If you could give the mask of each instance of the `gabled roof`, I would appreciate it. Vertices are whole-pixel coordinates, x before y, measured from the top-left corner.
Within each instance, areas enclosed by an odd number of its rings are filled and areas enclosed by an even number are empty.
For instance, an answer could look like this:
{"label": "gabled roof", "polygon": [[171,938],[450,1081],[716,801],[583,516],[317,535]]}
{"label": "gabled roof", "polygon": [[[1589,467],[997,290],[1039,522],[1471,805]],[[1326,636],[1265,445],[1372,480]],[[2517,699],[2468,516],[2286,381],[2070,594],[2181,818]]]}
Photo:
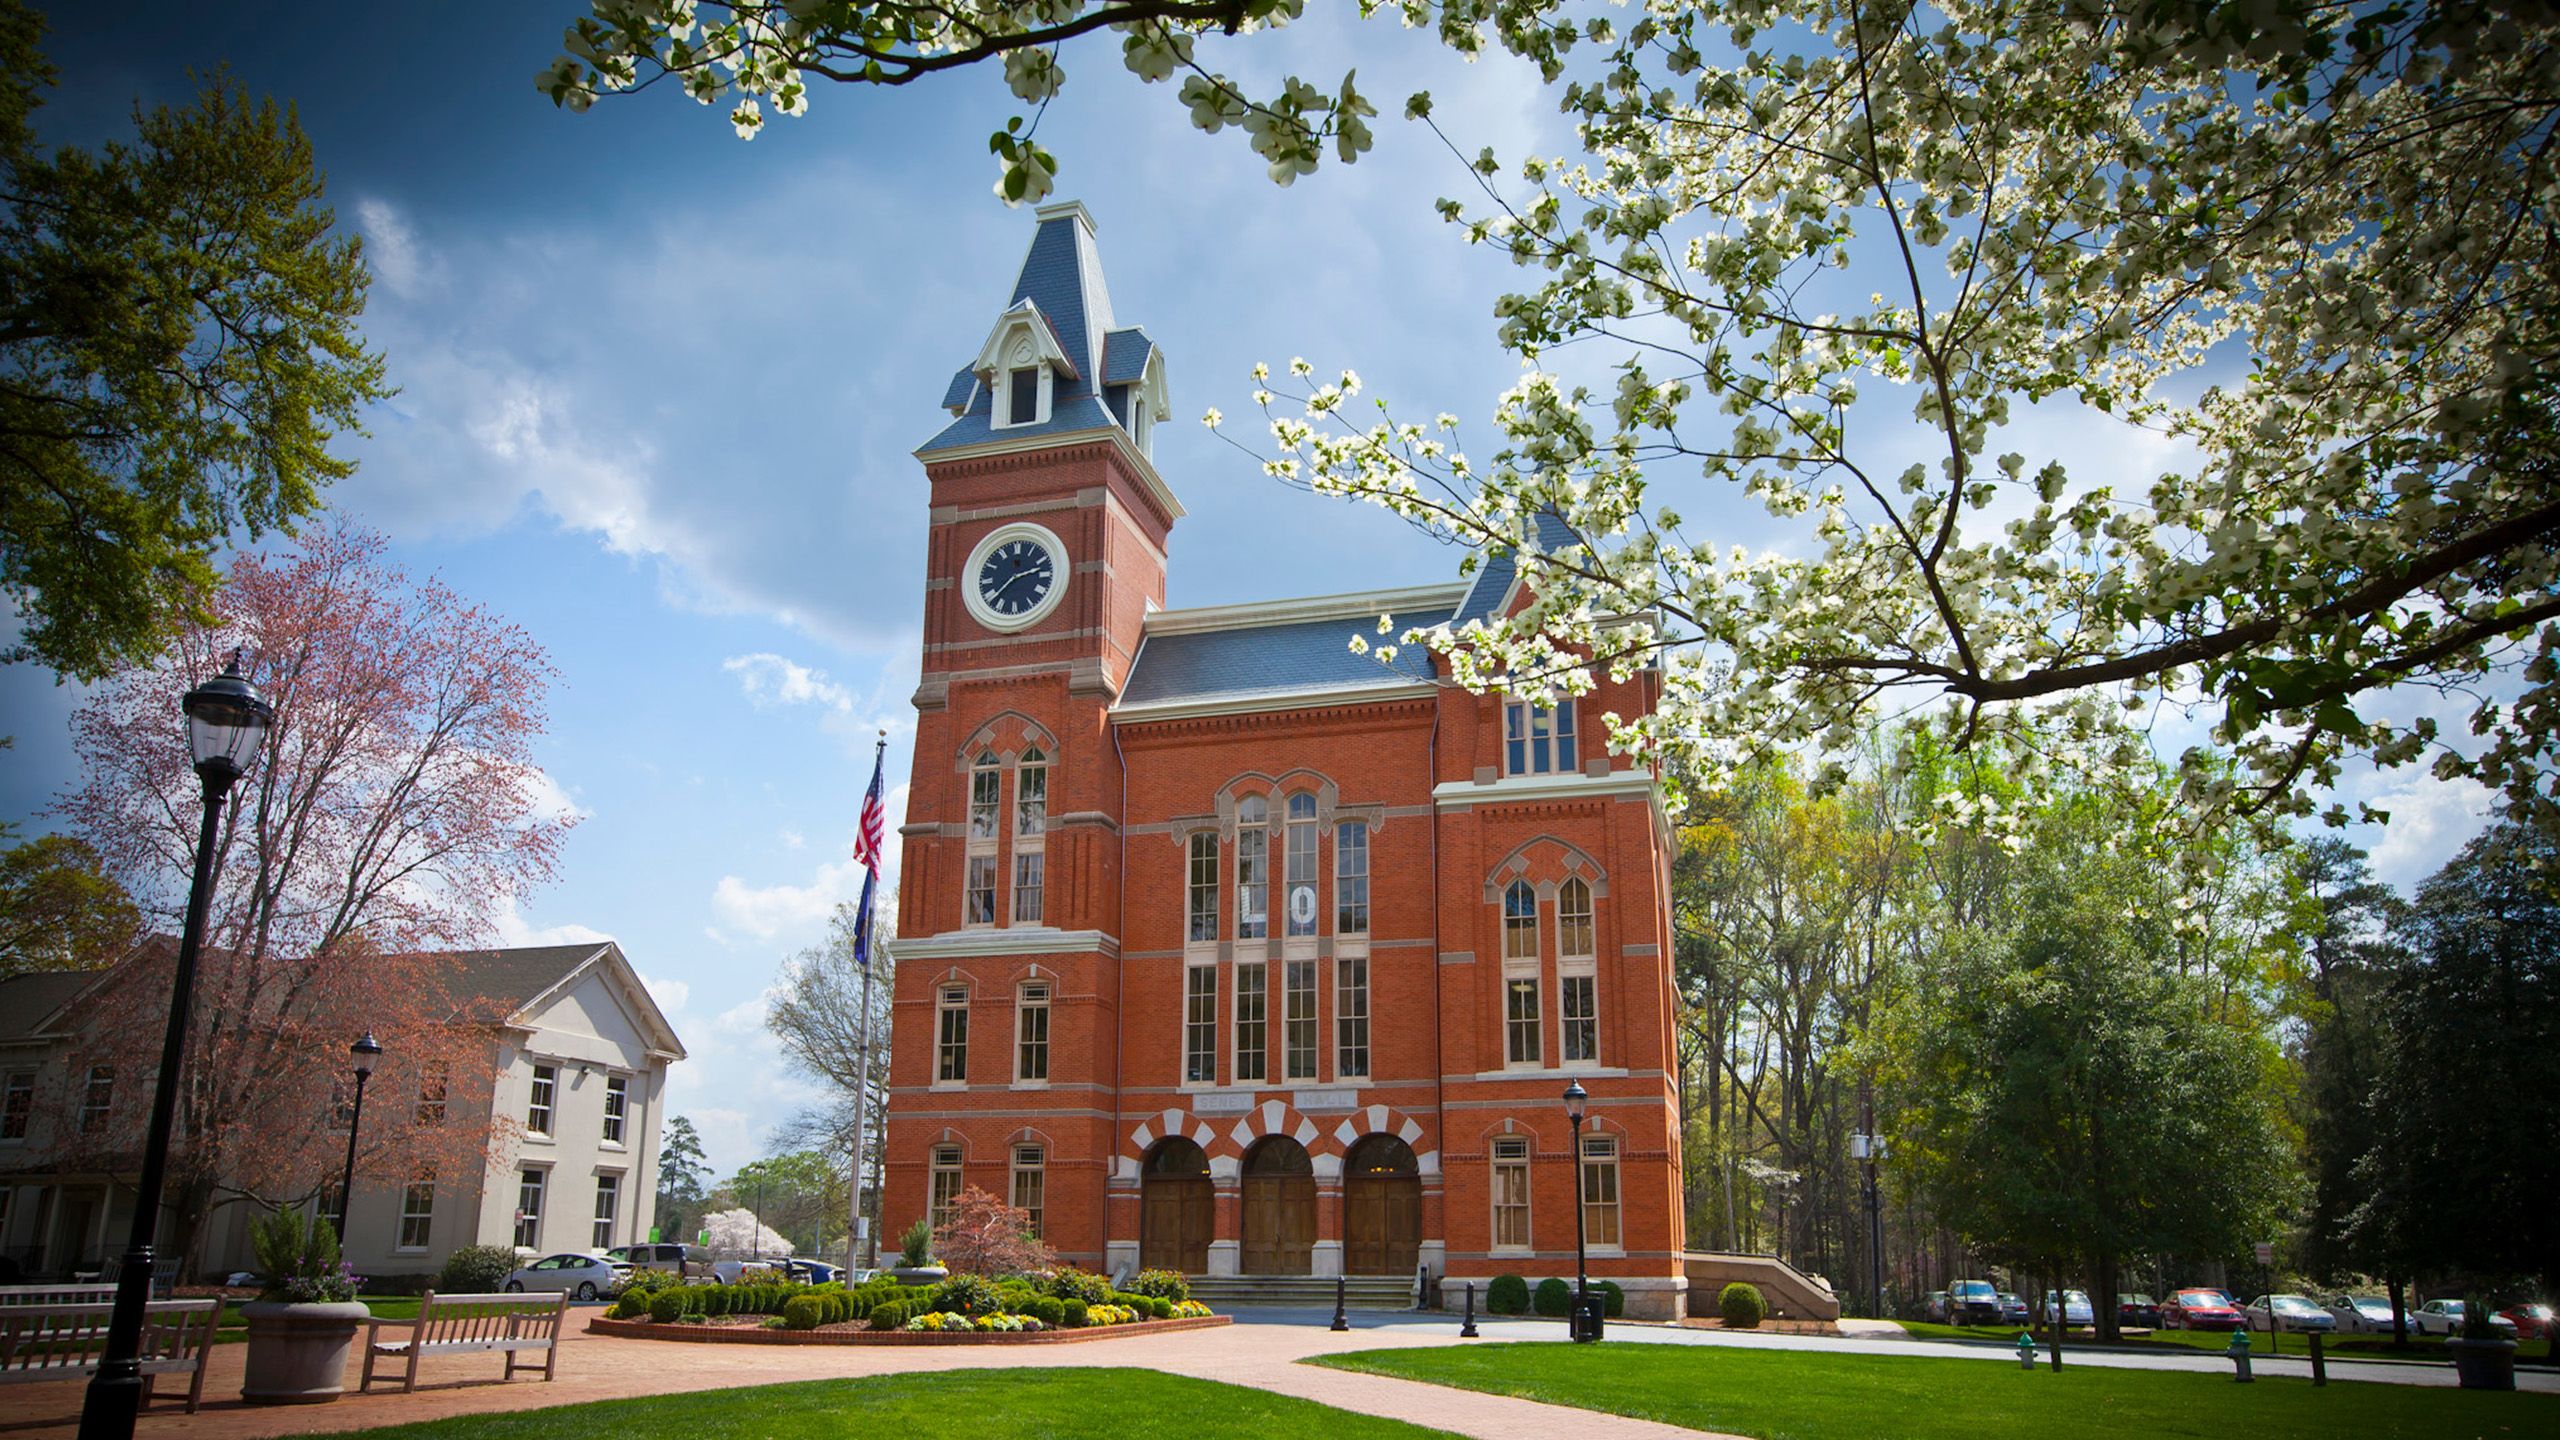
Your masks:
{"label": "gabled roof", "polygon": [[1133,327],[1111,332],[1106,336],[1101,379],[1104,384],[1131,384],[1142,378],[1148,360],[1155,350],[1154,344],[1141,328]]}
{"label": "gabled roof", "polygon": [[76,996],[100,978],[100,972],[75,970],[29,973],[0,979],[0,1042],[30,1038],[40,1032],[45,1023]]}
{"label": "gabled roof", "polygon": [[1376,633],[1375,616],[1390,612],[1398,634],[1408,625],[1432,626],[1450,617],[1447,586],[1418,590],[1296,600],[1199,612],[1165,611],[1149,617],[1149,631],[1115,709],[1135,712],[1151,706],[1222,702],[1313,692],[1350,692],[1362,689],[1396,690],[1434,678],[1430,655],[1418,647],[1405,647],[1391,664],[1382,664],[1374,653],[1354,653],[1348,642],[1357,634],[1375,645],[1395,642]]}
{"label": "gabled roof", "polygon": [[955,415],[963,413],[968,407],[977,387],[977,378],[973,370],[964,367],[954,374],[941,405]]}
{"label": "gabled roof", "polygon": [[[1459,603],[1449,621],[1453,631],[1476,619],[1489,622],[1504,612],[1519,573],[1516,554],[1510,551],[1488,552],[1465,598]],[[1573,530],[1551,511],[1542,510],[1535,514],[1538,547],[1542,553],[1552,553],[1582,543]]]}
{"label": "gabled roof", "polygon": [[591,971],[606,970],[639,1028],[649,1036],[654,1047],[674,1059],[685,1058],[685,1048],[616,943],[608,940],[565,945],[452,952],[463,973],[457,987],[500,1003],[510,1023],[522,1023],[554,996],[566,991]]}

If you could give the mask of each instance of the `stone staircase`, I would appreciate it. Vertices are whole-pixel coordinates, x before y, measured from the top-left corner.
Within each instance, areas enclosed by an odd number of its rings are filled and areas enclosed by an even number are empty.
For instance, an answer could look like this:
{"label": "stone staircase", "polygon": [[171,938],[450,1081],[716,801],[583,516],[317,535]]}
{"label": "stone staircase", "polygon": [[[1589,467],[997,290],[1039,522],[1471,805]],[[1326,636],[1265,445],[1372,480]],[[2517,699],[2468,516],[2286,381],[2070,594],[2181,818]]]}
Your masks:
{"label": "stone staircase", "polygon": [[[1336,1299],[1335,1277],[1299,1276],[1193,1276],[1189,1277],[1190,1297],[1222,1312],[1237,1306],[1281,1306],[1299,1308],[1330,1308]],[[1366,1311],[1409,1310],[1413,1305],[1413,1281],[1407,1276],[1352,1276],[1343,1280],[1346,1308]]]}

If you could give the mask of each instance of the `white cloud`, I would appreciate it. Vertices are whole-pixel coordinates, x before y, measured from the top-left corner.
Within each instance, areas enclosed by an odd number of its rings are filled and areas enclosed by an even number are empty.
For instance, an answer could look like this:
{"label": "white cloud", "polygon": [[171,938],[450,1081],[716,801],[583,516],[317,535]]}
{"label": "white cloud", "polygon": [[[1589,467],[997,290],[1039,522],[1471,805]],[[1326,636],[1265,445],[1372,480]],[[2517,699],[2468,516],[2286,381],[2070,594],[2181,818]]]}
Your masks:
{"label": "white cloud", "polygon": [[786,828],[779,832],[778,838],[786,850],[797,851],[805,847],[805,837],[799,830]]}
{"label": "white cloud", "polygon": [[391,202],[369,196],[356,202],[356,219],[365,241],[366,260],[374,276],[396,296],[406,299],[418,297],[435,277],[434,261],[423,250],[410,223]]}
{"label": "white cloud", "polygon": [[546,926],[535,926],[523,916],[514,897],[508,896],[490,919],[500,947],[511,948],[570,944],[601,943],[616,938],[604,932],[575,922]]}
{"label": "white cloud", "polygon": [[688,982],[678,979],[643,974],[641,978],[644,987],[663,1012],[671,1018],[683,1012],[691,994],[691,987]]}
{"label": "white cloud", "polygon": [[528,782],[531,792],[531,810],[534,818],[547,821],[579,821],[591,818],[593,812],[577,802],[570,790],[564,786],[546,769],[535,767]]}
{"label": "white cloud", "polygon": [[2407,893],[2453,857],[2454,853],[2489,823],[2494,797],[2491,792],[2468,780],[2446,781],[2423,778],[2373,795],[2367,803],[2390,814],[2389,823],[2380,828],[2370,856],[2375,876]]}
{"label": "white cloud", "polygon": [[[757,885],[736,874],[724,874],[713,888],[712,903],[723,925],[713,938],[728,944],[725,932],[741,932],[758,940],[798,943],[814,940],[838,905],[858,901],[863,880],[863,866],[853,858],[849,834],[837,859],[820,863],[805,881]],[[892,908],[901,853],[894,834],[902,820],[910,786],[899,784],[884,792],[883,805],[890,842],[886,847],[875,904],[885,913]]]}
{"label": "white cloud", "polygon": [[772,705],[816,704],[839,714],[849,714],[855,706],[852,692],[828,679],[826,673],[769,652],[732,656],[723,661],[723,671],[737,676],[747,698],[760,709]]}

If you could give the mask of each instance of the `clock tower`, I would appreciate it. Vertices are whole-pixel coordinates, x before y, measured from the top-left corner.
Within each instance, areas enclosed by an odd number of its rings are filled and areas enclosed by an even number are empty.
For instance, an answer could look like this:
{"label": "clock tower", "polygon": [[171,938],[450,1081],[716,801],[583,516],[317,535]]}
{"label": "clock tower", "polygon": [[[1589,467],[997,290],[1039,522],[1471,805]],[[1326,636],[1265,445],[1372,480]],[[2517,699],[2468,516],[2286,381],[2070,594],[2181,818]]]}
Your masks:
{"label": "clock tower", "polygon": [[[917,736],[903,838],[888,1183],[908,1213],[963,1165],[974,1188],[998,1190],[981,1175],[1037,1176],[1008,1200],[1042,1210],[1042,1230],[1061,1254],[1098,1266],[1102,1257],[1101,1167],[1079,1176],[1076,1158],[1108,1156],[1118,1025],[1122,768],[1108,718],[1136,660],[1148,613],[1164,605],[1168,532],[1183,510],[1150,459],[1154,426],[1169,417],[1163,357],[1142,329],[1117,324],[1100,265],[1093,219],[1079,202],[1045,206],[1006,305],[943,396],[952,421],[920,448],[931,503]],[[984,1032],[1001,1016],[1015,1034],[968,1033],[973,1012]]]}

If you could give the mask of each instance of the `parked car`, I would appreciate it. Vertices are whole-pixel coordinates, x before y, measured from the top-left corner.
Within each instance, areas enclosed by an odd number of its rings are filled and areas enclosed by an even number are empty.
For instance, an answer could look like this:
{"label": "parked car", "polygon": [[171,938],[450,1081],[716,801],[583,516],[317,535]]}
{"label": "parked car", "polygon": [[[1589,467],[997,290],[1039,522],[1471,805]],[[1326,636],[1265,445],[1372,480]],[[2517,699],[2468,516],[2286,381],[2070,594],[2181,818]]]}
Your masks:
{"label": "parked car", "polygon": [[2174,1292],[2162,1309],[2162,1328],[2231,1331],[2240,1329],[2244,1322],[2240,1312],[2222,1291],[2206,1288],[2189,1288]]}
{"label": "parked car", "polygon": [[781,1261],[776,1269],[785,1278],[815,1285],[827,1284],[838,1278],[840,1268],[828,1262],[794,1257]]}
{"label": "parked car", "polygon": [[2012,1292],[2000,1292],[1997,1298],[2000,1306],[2000,1322],[2003,1326],[2012,1325],[2024,1326],[2032,1324],[2032,1312],[2022,1297]]}
{"label": "parked car", "polygon": [[2120,1326],[2148,1329],[2159,1328],[2161,1321],[2161,1306],[2150,1295],[2140,1292],[2118,1296],[2118,1318]]}
{"label": "parked car", "polygon": [[566,1293],[579,1300],[594,1300],[617,1291],[632,1272],[632,1267],[600,1254],[569,1252],[548,1256],[512,1271],[501,1288],[513,1294],[531,1291]]}
{"label": "parked car", "polygon": [[1961,1325],[1995,1325],[2001,1322],[1996,1288],[1991,1282],[1980,1280],[1960,1280],[1951,1284],[1947,1293],[1952,1322]]}
{"label": "parked car", "polygon": [[[2419,1334],[2447,1336],[2458,1334],[2462,1329],[2466,1313],[2466,1301],[2456,1298],[2442,1298],[2425,1302],[2411,1317],[2413,1327]],[[2514,1321],[2501,1314],[2491,1316],[2491,1324],[2501,1338],[2515,1339],[2519,1328]]]}
{"label": "parked car", "polygon": [[611,1248],[603,1252],[608,1258],[628,1264],[636,1270],[656,1270],[674,1274],[683,1279],[697,1281],[709,1279],[712,1265],[700,1248],[686,1244],[653,1242]]}
{"label": "parked car", "polygon": [[2288,1332],[2332,1331],[2337,1325],[2336,1317],[2306,1297],[2292,1293],[2257,1297],[2241,1308],[2250,1329],[2256,1331],[2282,1330]]}
{"label": "parked car", "polygon": [[2332,1297],[2326,1307],[2340,1333],[2373,1334],[2391,1334],[2394,1328],[2391,1304],[2386,1297],[2363,1297],[2340,1294]]}
{"label": "parked car", "polygon": [[762,1280],[778,1275],[782,1260],[731,1260],[716,1261],[711,1267],[711,1279],[714,1283],[729,1284],[745,1283],[751,1279]]}
{"label": "parked car", "polygon": [[1929,1292],[1924,1302],[1924,1320],[1934,1323],[1950,1323],[1949,1292],[1941,1290]]}
{"label": "parked car", "polygon": [[[2074,1326],[2085,1327],[2094,1325],[2094,1307],[2086,1291],[2073,1289],[2064,1292],[2061,1305],[2066,1327]],[[2055,1292],[2048,1290],[2044,1298],[2043,1315],[2049,1320],[2056,1305]]]}
{"label": "parked car", "polygon": [[2516,1337],[2526,1339],[2552,1339],[2556,1323],[2552,1306],[2535,1302],[2522,1302],[2500,1310],[2495,1318],[2501,1318],[2514,1325]]}

